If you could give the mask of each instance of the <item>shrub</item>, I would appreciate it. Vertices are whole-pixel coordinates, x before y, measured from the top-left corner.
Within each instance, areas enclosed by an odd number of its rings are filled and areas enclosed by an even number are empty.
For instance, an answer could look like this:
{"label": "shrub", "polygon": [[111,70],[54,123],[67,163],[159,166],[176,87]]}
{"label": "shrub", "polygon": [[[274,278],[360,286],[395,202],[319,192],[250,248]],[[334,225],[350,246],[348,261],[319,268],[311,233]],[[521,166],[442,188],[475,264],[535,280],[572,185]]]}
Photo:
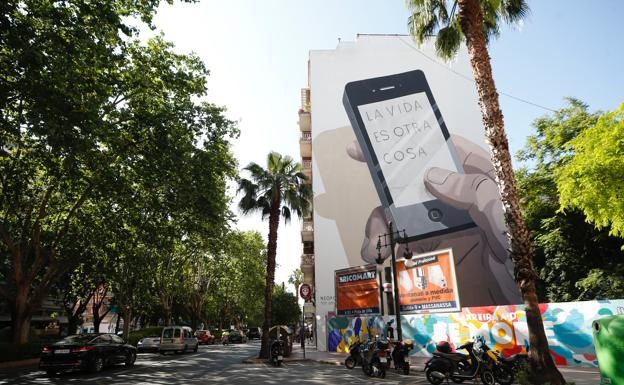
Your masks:
{"label": "shrub", "polygon": [[163,327],[151,327],[136,331],[130,332],[128,338],[127,343],[136,346],[139,340],[140,340],[151,335],[156,335],[161,336]]}

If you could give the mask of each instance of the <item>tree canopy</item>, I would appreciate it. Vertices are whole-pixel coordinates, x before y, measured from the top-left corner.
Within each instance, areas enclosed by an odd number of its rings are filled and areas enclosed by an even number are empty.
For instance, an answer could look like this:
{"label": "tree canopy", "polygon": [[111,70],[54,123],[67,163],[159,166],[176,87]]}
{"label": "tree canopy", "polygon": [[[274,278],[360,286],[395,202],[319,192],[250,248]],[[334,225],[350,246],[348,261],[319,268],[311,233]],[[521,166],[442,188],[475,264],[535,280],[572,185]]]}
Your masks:
{"label": "tree canopy", "polygon": [[220,239],[232,219],[225,184],[238,173],[228,142],[238,134],[235,124],[224,117],[224,109],[206,101],[207,69],[196,55],[178,55],[162,35],[140,43],[137,30],[130,23],[134,17],[150,23],[159,0],[137,2],[124,0],[55,2],[28,0],[10,0],[0,5],[0,68],[4,76],[0,90],[0,230],[2,259],[0,263],[0,296],[10,304],[15,342],[25,342],[30,317],[58,279],[84,259],[94,256],[106,259],[111,277],[119,277],[116,295],[126,303],[142,302],[143,298],[129,299],[144,292],[139,287],[150,285],[141,274],[141,267],[147,269],[153,256],[169,256],[175,242],[196,233],[206,238]]}
{"label": "tree canopy", "polygon": [[561,210],[577,209],[582,211],[588,220],[599,228],[610,228],[610,234],[624,237],[624,171],[624,103],[615,111],[604,113],[593,126],[580,133],[577,137],[570,141],[568,146],[574,153],[570,160],[557,174],[557,186],[560,192]]}
{"label": "tree canopy", "polygon": [[609,235],[610,228],[597,229],[593,224],[587,222],[587,218],[581,210],[573,208],[561,210],[560,199],[557,177],[576,156],[572,143],[597,124],[601,117],[602,112],[589,112],[589,107],[579,100],[570,98],[566,107],[548,116],[541,117],[533,123],[536,133],[528,137],[526,146],[518,154],[518,158],[531,166],[522,168],[516,173],[523,210],[534,246],[534,263],[540,277],[540,298],[546,302],[556,302],[610,298],[619,298],[618,289],[624,282],[624,275],[621,267],[624,260],[624,254],[621,249],[624,241],[620,238]]}

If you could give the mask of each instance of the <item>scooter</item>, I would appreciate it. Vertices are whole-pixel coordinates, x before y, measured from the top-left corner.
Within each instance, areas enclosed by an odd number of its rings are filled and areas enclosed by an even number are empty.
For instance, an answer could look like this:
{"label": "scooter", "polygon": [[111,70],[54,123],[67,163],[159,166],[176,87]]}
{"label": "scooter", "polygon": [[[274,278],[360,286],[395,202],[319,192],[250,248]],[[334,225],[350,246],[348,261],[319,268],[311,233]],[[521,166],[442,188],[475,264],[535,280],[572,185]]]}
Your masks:
{"label": "scooter", "polygon": [[433,385],[437,385],[450,378],[453,382],[460,383],[468,379],[473,379],[479,376],[485,385],[494,385],[496,382],[494,375],[488,367],[483,365],[481,360],[475,351],[474,346],[474,342],[470,341],[458,347],[460,350],[465,349],[469,354],[464,354],[456,352],[452,352],[448,343],[444,344],[438,344],[438,349],[433,353],[433,357],[425,364],[425,374],[428,381]]}
{"label": "scooter", "polygon": [[488,367],[493,373],[496,380],[500,385],[509,385],[513,384],[515,377],[520,369],[528,360],[528,354],[521,353],[519,354],[515,354],[509,357],[504,357],[501,353],[491,350],[489,346],[487,345],[483,336],[478,336],[476,340],[482,353],[480,357],[484,365]]}
{"label": "scooter", "polygon": [[374,377],[385,378],[387,367],[388,369],[389,344],[387,340],[381,339],[383,340],[373,340],[367,344],[361,355],[362,359],[362,368],[365,374]]}
{"label": "scooter", "polygon": [[410,364],[408,359],[409,353],[413,348],[413,341],[409,340],[399,341],[395,343],[390,357],[393,362],[394,360],[394,366],[396,370],[401,371],[406,375],[409,375],[410,368]]}
{"label": "scooter", "polygon": [[358,365],[362,365],[362,344],[360,341],[356,341],[349,346],[349,356],[345,360],[345,367],[349,369],[353,369]]}
{"label": "scooter", "polygon": [[269,360],[273,366],[280,366],[283,361],[284,351],[285,351],[284,346],[284,342],[280,340],[272,340],[270,347],[270,353]]}

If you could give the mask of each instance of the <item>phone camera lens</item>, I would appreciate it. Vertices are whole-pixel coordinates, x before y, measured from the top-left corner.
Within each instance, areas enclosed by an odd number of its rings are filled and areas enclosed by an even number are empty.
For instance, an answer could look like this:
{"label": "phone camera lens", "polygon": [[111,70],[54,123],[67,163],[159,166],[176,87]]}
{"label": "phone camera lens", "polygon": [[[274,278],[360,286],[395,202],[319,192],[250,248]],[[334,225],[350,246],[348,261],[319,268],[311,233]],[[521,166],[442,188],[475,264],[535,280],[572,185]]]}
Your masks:
{"label": "phone camera lens", "polygon": [[429,209],[428,216],[431,221],[437,222],[441,221],[443,216],[442,212],[438,209],[436,208],[434,208],[430,210]]}

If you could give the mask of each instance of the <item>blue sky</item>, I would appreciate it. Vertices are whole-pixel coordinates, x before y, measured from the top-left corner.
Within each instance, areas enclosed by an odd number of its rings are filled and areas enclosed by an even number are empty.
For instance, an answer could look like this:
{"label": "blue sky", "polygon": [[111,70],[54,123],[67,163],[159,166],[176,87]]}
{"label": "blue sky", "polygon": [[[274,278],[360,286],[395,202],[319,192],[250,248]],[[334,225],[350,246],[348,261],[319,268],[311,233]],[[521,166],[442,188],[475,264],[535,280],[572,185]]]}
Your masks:
{"label": "blue sky", "polygon": [[[404,0],[263,0],[204,0],[196,4],[177,3],[161,6],[154,23],[176,47],[179,52],[194,52],[202,58],[210,70],[208,101],[228,107],[228,117],[239,121],[241,136],[232,148],[242,167],[252,161],[263,164],[267,153],[272,150],[298,158],[299,153],[297,113],[300,103],[300,88],[307,86],[307,63],[309,50],[335,48],[339,38],[345,41],[354,41],[358,33],[406,34],[408,13]],[[532,12],[520,27],[504,28],[499,39],[491,41],[490,48],[495,81],[499,91],[553,109],[564,107],[564,97],[573,96],[589,104],[591,109],[612,110],[624,101],[624,54],[622,49],[624,2],[617,0],[584,1],[580,0],[528,1]],[[549,111],[501,95],[501,104],[512,151],[520,149],[532,132],[531,121]],[[278,266],[276,282],[285,281],[292,270],[298,267],[301,249],[298,221],[281,228],[278,241]],[[256,229],[266,236],[268,224],[254,217],[239,219],[238,227],[245,230]]]}

